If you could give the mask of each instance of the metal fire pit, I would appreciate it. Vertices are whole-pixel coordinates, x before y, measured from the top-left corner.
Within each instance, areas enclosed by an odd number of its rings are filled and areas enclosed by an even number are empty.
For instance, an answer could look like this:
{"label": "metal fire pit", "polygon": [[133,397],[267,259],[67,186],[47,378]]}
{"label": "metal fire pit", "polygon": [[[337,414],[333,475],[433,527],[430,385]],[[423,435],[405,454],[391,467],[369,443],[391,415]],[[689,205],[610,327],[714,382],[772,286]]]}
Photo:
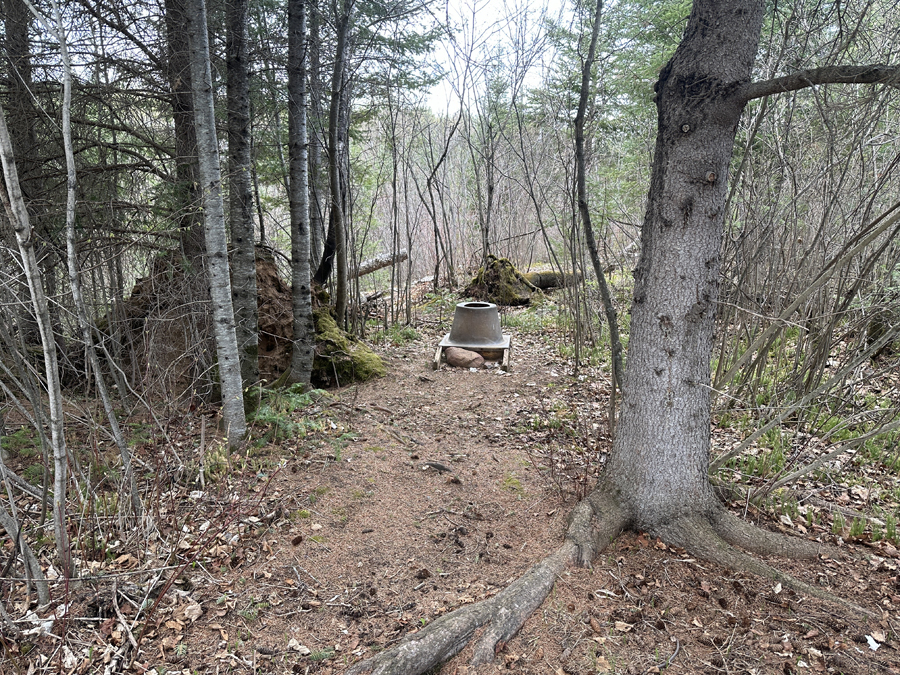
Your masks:
{"label": "metal fire pit", "polygon": [[484,302],[464,302],[457,304],[451,331],[440,342],[435,355],[434,368],[439,368],[445,347],[457,347],[476,352],[489,360],[501,360],[501,369],[509,371],[510,337],[501,333],[499,311],[495,304]]}

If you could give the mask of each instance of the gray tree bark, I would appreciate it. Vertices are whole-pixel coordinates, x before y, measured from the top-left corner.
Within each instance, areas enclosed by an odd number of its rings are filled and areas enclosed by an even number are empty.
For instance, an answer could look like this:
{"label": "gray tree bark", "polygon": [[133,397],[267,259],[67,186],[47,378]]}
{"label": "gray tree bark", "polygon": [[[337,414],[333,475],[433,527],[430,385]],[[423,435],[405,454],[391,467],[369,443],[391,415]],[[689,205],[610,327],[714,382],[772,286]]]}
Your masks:
{"label": "gray tree bark", "polygon": [[258,347],[258,314],[251,164],[250,113],[250,97],[248,53],[248,0],[233,0],[227,4],[228,24],[226,43],[229,170],[229,219],[233,250],[231,261],[233,302],[242,381],[246,390],[259,382]]}
{"label": "gray tree bark", "polygon": [[321,40],[322,8],[317,0],[311,0],[307,8],[307,20],[309,33],[307,42],[308,58],[309,107],[308,112],[309,166],[310,210],[310,240],[311,244],[310,261],[311,270],[317,269],[321,262],[326,236],[324,220],[324,197],[327,193],[327,182],[323,180],[322,162],[323,146],[323,98],[321,54]]}
{"label": "gray tree bark", "polygon": [[342,123],[345,117],[349,128],[349,115],[342,115],[342,103],[345,99],[344,92],[349,45],[350,14],[352,0],[343,0],[340,4],[340,14],[337,18],[337,37],[336,56],[333,68],[331,85],[332,89],[329,113],[329,147],[328,168],[331,199],[331,222],[334,232],[335,294],[335,308],[339,327],[345,327],[348,296],[348,264],[346,226],[341,180],[341,167],[346,141],[346,129]]}
{"label": "gray tree bark", "polygon": [[54,467],[53,520],[57,551],[63,572],[68,577],[72,572],[72,562],[66,522],[66,507],[68,455],[65,438],[61,390],[56,346],[47,299],[43,287],[34,249],[33,233],[24,199],[20,189],[11,140],[2,107],[0,107],[0,152],[6,189],[3,193],[4,204],[15,232],[37,322],[43,351],[46,382],[50,413],[51,442]]}
{"label": "gray tree bark", "polygon": [[197,135],[199,177],[203,208],[204,236],[214,331],[223,404],[223,416],[230,448],[236,447],[245,436],[246,428],[242,384],[230,280],[224,209],[221,191],[221,177],[215,123],[215,118],[208,38],[205,0],[187,0],[188,33],[195,128]]}
{"label": "gray tree bark", "polygon": [[293,347],[290,378],[292,382],[309,383],[312,372],[315,343],[315,324],[313,319],[310,280],[311,275],[309,181],[309,145],[307,103],[307,23],[306,0],[288,0],[288,88],[289,110],[290,197],[292,264]]}
{"label": "gray tree bark", "polygon": [[608,478],[634,517],[634,525],[660,535],[681,517],[696,517],[700,508],[711,509],[715,503],[707,477],[710,440],[710,364],[718,288],[720,246],[724,228],[727,173],[738,121],[745,105],[739,94],[750,78],[762,24],[764,4],[757,0],[696,0],[682,42],[656,82],[658,129],[648,204],[642,228],[642,255],[636,270],[627,366],[618,434],[609,461]]}
{"label": "gray tree bark", "polygon": [[165,14],[167,57],[166,61],[175,136],[175,202],[180,210],[176,215],[179,226],[182,253],[191,263],[203,255],[204,239],[201,217],[198,210],[199,202],[197,166],[197,140],[194,125],[191,72],[187,31],[189,18],[188,0],[165,0]]}

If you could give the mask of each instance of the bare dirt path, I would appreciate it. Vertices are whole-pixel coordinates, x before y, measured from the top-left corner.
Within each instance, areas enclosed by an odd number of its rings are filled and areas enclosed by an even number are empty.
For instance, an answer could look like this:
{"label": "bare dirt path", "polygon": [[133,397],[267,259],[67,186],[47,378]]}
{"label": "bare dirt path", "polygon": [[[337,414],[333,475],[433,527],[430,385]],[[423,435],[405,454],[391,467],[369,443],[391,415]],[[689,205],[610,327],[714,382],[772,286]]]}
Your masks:
{"label": "bare dirt path", "polygon": [[[350,664],[387,647],[449,610],[494,594],[560,544],[569,510],[600,469],[605,448],[606,385],[600,371],[585,371],[578,378],[556,353],[552,331],[539,335],[513,331],[513,371],[429,369],[440,331],[423,324],[417,341],[381,347],[389,371],[386,378],[334,392],[298,415],[315,422],[306,435],[247,450],[242,472],[189,493],[182,487],[160,496],[159,515],[184,536],[171,551],[152,536],[143,556],[178,563],[159,574],[149,621],[133,622],[150,574],[134,587],[98,575],[75,591],[63,649],[48,636],[38,643],[40,657],[18,656],[23,673],[64,664],[63,672],[119,673],[131,658],[130,639],[144,640],[131,672],[180,673],[343,673]],[[807,565],[776,561],[781,568],[883,614],[883,621],[863,624],[822,603],[694,559],[637,533],[622,537],[588,569],[570,569],[562,575],[549,598],[491,665],[476,671],[584,675],[595,673],[709,673],[900,672],[896,632],[900,599],[896,552],[891,546],[845,548],[858,557]],[[473,674],[464,651],[438,671],[446,675]],[[138,566],[140,555],[97,564],[102,574]],[[808,535],[835,541],[829,531],[813,528]],[[778,527],[751,509],[748,514],[764,526]]]}

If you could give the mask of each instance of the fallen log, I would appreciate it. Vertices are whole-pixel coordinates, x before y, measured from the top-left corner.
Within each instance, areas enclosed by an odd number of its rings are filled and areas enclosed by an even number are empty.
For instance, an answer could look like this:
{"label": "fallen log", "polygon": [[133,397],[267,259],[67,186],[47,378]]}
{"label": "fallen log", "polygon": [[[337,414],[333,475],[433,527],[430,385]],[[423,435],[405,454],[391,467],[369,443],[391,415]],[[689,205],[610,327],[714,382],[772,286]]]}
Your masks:
{"label": "fallen log", "polygon": [[408,259],[408,253],[406,249],[403,249],[395,253],[387,253],[379,255],[362,262],[355,274],[350,275],[353,279],[364,276],[390,265],[402,262]]}
{"label": "fallen log", "polygon": [[545,290],[570,286],[580,281],[580,275],[572,273],[568,273],[552,271],[544,271],[542,272],[527,272],[523,273],[523,277],[532,284],[538,288]]}

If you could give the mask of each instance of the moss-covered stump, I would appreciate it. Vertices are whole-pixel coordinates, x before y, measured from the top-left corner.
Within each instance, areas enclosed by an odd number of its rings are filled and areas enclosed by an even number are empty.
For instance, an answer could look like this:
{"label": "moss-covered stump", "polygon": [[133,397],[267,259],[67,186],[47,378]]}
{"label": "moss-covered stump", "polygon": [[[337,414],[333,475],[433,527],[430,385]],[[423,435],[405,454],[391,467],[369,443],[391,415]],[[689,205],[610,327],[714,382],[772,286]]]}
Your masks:
{"label": "moss-covered stump", "polygon": [[476,276],[464,291],[467,296],[504,306],[519,306],[529,304],[533,294],[542,292],[537,287],[526,279],[509,260],[489,255],[486,265],[478,271]]}
{"label": "moss-covered stump", "polygon": [[313,311],[316,327],[316,351],[313,364],[312,381],[315,386],[342,386],[355,381],[363,381],[386,375],[386,370],[379,356],[365,345],[340,329],[331,313],[329,307],[321,307]]}

